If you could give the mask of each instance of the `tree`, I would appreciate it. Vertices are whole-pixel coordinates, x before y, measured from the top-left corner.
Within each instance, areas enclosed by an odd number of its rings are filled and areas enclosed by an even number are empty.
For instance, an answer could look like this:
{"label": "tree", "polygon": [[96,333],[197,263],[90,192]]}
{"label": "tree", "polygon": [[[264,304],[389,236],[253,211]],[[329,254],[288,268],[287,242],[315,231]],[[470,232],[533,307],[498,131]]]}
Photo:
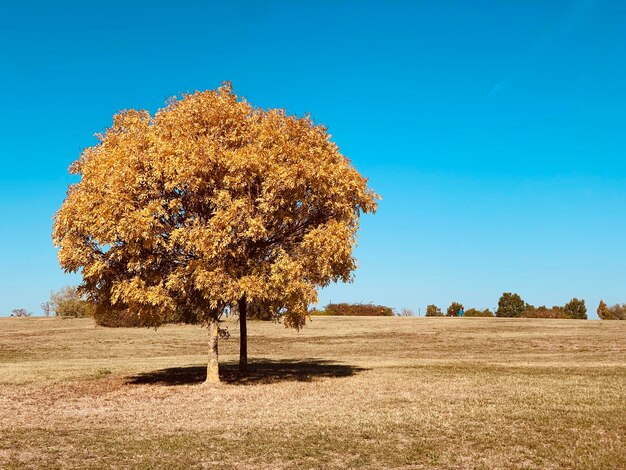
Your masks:
{"label": "tree", "polygon": [[45,316],[48,317],[50,316],[51,308],[50,302],[48,301],[41,303],[41,308],[44,313]]}
{"label": "tree", "polygon": [[498,302],[498,308],[496,312],[496,317],[521,317],[526,309],[526,304],[518,294],[514,293],[503,293]]}
{"label": "tree", "polygon": [[426,311],[425,316],[430,317],[443,316],[441,309],[435,305],[431,304],[426,307]]}
{"label": "tree", "polygon": [[313,122],[310,117],[299,118],[287,115],[284,110],[261,110],[236,97],[228,82],[215,91],[198,92],[172,100],[152,117],[147,111],[128,110],[115,115],[112,126],[99,136],[99,144],[86,149],[69,170],[82,178],[69,188],[66,200],[54,218],[53,237],[62,267],[69,272],[82,271],[84,290],[98,309],[138,316],[143,324],[156,327],[173,312],[205,323],[209,331],[209,357],[206,382],[218,382],[218,323],[223,313],[236,304],[238,308],[241,328],[240,367],[245,370],[247,362],[247,305],[259,303],[281,312],[284,325],[298,329],[305,325],[308,305],[317,301],[317,288],[335,281],[350,281],[356,262],[352,255],[361,213],[375,213],[377,196],[330,138],[326,128]]}
{"label": "tree", "polygon": [[449,306],[445,315],[450,317],[453,316],[459,316],[460,310],[464,309],[463,305],[461,303],[457,302],[452,302],[450,306]]}
{"label": "tree", "polygon": [[408,308],[404,308],[399,311],[398,316],[402,316],[407,317],[414,316],[414,311]]}
{"label": "tree", "polygon": [[609,307],[601,300],[597,310],[598,315],[600,319],[605,320],[626,320],[626,304],[616,304],[610,307]]}
{"label": "tree", "polygon": [[587,319],[587,311],[584,299],[583,301],[576,298],[574,298],[564,305],[563,310],[565,314],[568,318],[577,319]]}
{"label": "tree", "polygon": [[30,312],[23,308],[16,308],[18,309],[13,309],[11,314],[9,315],[12,317],[29,317],[33,314]]}
{"label": "tree", "polygon": [[77,286],[66,286],[55,292],[51,292],[50,301],[47,302],[49,311],[54,312],[56,316],[65,316],[81,318],[89,316],[93,316],[93,306],[90,302],[86,300],[84,295]]}

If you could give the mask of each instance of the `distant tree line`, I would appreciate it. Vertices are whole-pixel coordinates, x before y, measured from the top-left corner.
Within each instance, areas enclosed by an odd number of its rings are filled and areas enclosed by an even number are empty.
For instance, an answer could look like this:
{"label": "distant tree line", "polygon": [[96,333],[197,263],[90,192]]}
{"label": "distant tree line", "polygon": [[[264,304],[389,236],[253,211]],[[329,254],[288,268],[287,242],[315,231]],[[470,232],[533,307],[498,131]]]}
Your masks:
{"label": "distant tree line", "polygon": [[321,310],[314,309],[309,312],[312,315],[327,315],[350,316],[393,316],[395,311],[390,307],[379,305],[360,303],[330,303]]}
{"label": "distant tree line", "polygon": [[445,316],[452,317],[459,317],[463,311],[463,316],[470,317],[493,317],[494,315],[492,311],[488,309],[480,310],[473,308],[466,310],[460,302],[455,301],[449,306],[444,314],[440,308],[433,304],[427,306],[426,311],[426,317],[441,317]]}
{"label": "distant tree line", "polygon": [[559,318],[582,319],[587,319],[587,309],[584,300],[574,298],[563,306],[554,306],[550,307],[542,306],[536,307],[523,301],[519,294],[507,292],[502,295],[499,300],[496,316],[501,317],[545,318]]}
{"label": "distant tree line", "polygon": [[[452,302],[444,313],[438,306],[431,304],[426,307],[425,317],[459,317],[462,311],[464,317],[542,318],[579,319],[587,319],[587,309],[584,300],[574,298],[564,305],[548,307],[543,305],[536,307],[524,301],[519,294],[506,292],[499,298],[497,310],[470,308],[466,310],[463,304],[457,301]],[[52,315],[66,317],[93,317],[98,325],[111,327],[134,327],[147,326],[138,315],[127,311],[114,311],[110,308],[100,308],[89,301],[77,286],[67,286],[51,293],[49,301],[42,303],[41,308],[46,316]],[[330,303],[321,309],[314,308],[309,311],[309,315],[366,316],[414,316],[414,312],[406,307],[398,311],[390,307],[371,303]],[[280,322],[283,312],[279,306],[269,304],[253,303],[248,306],[247,316],[251,319]],[[609,306],[601,300],[597,309],[598,317],[603,320],[626,320],[626,303]],[[196,316],[181,311],[171,311],[164,323],[197,323]],[[33,314],[24,308],[12,309],[11,317],[27,317]],[[236,304],[229,309],[229,315],[238,315]]]}
{"label": "distant tree line", "polygon": [[[472,308],[465,310],[463,304],[453,301],[444,314],[440,308],[432,304],[427,306],[425,315],[429,317],[446,316],[459,316],[463,310],[463,316],[476,317],[536,318],[587,319],[587,309],[584,300],[574,298],[562,306],[556,306],[548,307],[543,305],[536,307],[524,301],[519,294],[508,292],[502,294],[498,302],[498,307],[494,313],[490,309],[479,310]],[[626,319],[626,304],[609,307],[601,300],[597,312],[600,319]]]}

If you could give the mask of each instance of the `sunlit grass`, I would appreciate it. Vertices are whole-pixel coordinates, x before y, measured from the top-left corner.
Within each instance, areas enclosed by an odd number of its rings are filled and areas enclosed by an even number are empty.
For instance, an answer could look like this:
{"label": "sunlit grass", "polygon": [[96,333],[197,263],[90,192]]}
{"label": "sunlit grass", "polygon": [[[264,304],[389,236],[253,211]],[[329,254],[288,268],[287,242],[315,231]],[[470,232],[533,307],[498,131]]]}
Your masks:
{"label": "sunlit grass", "polygon": [[229,323],[232,339],[220,343],[224,384],[215,388],[202,385],[206,356],[206,329],[190,326],[168,326],[158,330],[98,328],[88,319],[0,319],[0,467],[147,468],[465,468],[469,469],[550,468],[624,468],[626,452],[626,323],[570,320],[316,317],[299,333],[271,323],[251,322],[249,343],[253,369],[246,377],[237,374],[237,326]]}

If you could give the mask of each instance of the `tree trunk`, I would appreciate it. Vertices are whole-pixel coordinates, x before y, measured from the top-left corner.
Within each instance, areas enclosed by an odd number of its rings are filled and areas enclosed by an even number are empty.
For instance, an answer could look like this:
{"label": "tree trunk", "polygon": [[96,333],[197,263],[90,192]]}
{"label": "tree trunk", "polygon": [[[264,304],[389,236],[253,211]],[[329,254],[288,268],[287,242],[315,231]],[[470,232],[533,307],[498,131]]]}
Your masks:
{"label": "tree trunk", "polygon": [[239,299],[238,304],[239,315],[240,331],[240,352],[239,371],[246,371],[248,366],[247,353],[247,301],[245,295]]}
{"label": "tree trunk", "polygon": [[220,382],[219,374],[218,351],[218,321],[215,319],[209,319],[208,328],[209,340],[207,373],[206,384],[216,384]]}

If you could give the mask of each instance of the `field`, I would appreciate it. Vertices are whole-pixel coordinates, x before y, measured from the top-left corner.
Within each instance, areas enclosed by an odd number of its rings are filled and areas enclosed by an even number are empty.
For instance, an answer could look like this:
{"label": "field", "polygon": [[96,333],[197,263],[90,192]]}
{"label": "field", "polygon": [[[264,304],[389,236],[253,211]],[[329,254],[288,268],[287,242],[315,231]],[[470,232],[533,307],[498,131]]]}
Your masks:
{"label": "field", "polygon": [[300,333],[269,323],[251,322],[249,344],[253,370],[244,377],[235,371],[238,351],[237,324],[230,323],[231,339],[219,342],[224,384],[216,387],[204,387],[207,331],[195,326],[167,326],[157,330],[97,328],[91,319],[33,318],[0,320],[0,468],[383,468],[502,469],[525,468],[558,469],[626,469],[626,322],[463,318],[385,318],[315,317]]}

